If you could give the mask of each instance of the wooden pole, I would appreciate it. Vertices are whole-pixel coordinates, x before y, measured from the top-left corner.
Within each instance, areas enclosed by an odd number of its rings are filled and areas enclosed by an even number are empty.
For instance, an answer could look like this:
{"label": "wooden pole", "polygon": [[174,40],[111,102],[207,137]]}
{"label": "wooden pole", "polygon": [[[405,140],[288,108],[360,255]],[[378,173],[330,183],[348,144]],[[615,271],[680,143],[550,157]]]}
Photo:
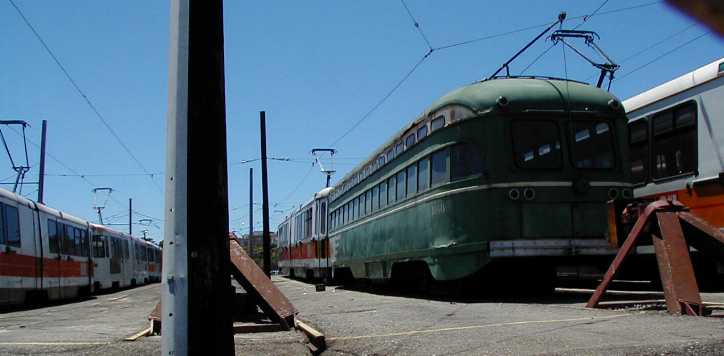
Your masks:
{"label": "wooden pole", "polygon": [[45,166],[46,146],[47,124],[47,120],[42,120],[42,126],[41,141],[39,170],[38,191],[38,203],[44,203],[44,198]]}
{"label": "wooden pole", "polygon": [[167,132],[166,215],[162,291],[162,354],[178,356],[203,354],[216,355],[232,355],[234,351],[231,312],[228,223],[228,204],[224,64],[223,5],[221,0],[172,0],[169,105]]}
{"label": "wooden pole", "polygon": [[269,212],[268,189],[266,137],[265,111],[260,111],[260,123],[261,145],[262,186],[262,190],[263,200],[262,204],[263,216],[263,229],[262,233],[263,245],[263,269],[268,278],[271,274],[271,258],[270,243]]}

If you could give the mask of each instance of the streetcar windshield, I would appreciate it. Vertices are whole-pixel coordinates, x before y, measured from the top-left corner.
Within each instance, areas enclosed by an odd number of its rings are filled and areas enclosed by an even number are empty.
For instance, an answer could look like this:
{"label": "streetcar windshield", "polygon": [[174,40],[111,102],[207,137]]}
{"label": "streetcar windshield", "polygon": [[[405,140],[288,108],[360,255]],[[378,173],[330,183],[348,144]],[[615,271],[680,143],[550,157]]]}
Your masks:
{"label": "streetcar windshield", "polygon": [[562,164],[558,126],[553,121],[514,121],[512,125],[513,143],[514,153],[516,164],[522,168],[560,168]]}
{"label": "streetcar windshield", "polygon": [[608,169],[614,166],[613,142],[611,130],[609,123],[602,121],[585,121],[574,121],[573,126],[571,154],[575,168],[588,169]]}

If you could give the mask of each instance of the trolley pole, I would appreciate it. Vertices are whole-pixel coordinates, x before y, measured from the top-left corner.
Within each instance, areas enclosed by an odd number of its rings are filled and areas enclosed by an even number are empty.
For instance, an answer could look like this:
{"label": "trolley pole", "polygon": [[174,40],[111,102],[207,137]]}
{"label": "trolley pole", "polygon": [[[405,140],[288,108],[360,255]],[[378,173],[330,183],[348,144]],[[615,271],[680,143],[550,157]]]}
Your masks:
{"label": "trolley pole", "polygon": [[45,172],[45,164],[46,148],[47,126],[47,120],[42,120],[42,129],[41,138],[40,157],[39,169],[38,192],[38,202],[42,204],[44,201],[44,194]]}
{"label": "trolley pole", "polygon": [[162,300],[162,356],[181,356],[202,354],[217,355],[232,355],[234,351],[232,327],[229,259],[228,198],[224,67],[223,0],[172,0],[170,21],[169,106],[167,128],[165,183],[165,230],[163,255]]}
{"label": "trolley pole", "polygon": [[263,245],[263,269],[268,278],[271,274],[271,250],[269,224],[269,212],[268,189],[267,164],[266,137],[265,111],[260,111],[260,123],[261,145],[261,156],[262,178],[262,190],[263,200],[262,204],[263,216],[263,229],[262,233]]}
{"label": "trolley pole", "polygon": [[249,171],[249,224],[248,247],[249,255],[253,261],[253,257],[254,259],[252,247],[253,248],[252,240],[253,232],[253,168],[250,168]]}

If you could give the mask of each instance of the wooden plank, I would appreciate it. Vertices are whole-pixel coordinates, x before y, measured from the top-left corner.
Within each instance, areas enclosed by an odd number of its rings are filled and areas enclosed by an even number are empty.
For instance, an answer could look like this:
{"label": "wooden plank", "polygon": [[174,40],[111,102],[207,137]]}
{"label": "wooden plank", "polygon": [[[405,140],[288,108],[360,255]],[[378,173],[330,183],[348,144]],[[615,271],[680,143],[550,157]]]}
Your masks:
{"label": "wooden plank", "polygon": [[232,266],[232,274],[250,296],[258,301],[259,305],[266,315],[270,317],[272,321],[279,323],[288,331],[294,323],[294,315],[298,312],[291,303],[272,282],[270,278],[266,276],[259,266],[249,257],[235,238],[231,236],[230,241],[230,254]]}

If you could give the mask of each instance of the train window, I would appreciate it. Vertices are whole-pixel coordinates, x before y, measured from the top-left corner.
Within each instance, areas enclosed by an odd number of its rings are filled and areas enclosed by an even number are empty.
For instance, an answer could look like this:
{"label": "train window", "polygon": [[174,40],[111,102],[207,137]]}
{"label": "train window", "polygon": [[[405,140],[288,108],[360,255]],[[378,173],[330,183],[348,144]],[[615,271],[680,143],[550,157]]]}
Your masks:
{"label": "train window", "polygon": [[3,204],[3,227],[3,231],[5,235],[5,244],[15,246],[20,246],[21,242],[18,208],[16,207]]}
{"label": "train window", "polygon": [[645,183],[648,179],[648,168],[649,164],[648,155],[649,150],[648,143],[648,121],[645,117],[629,124],[629,137],[631,173],[635,183]]}
{"label": "train window", "polygon": [[696,105],[693,101],[668,111],[653,116],[654,135],[653,140],[653,178],[659,179],[696,172],[697,166],[696,109]]}
{"label": "train window", "polygon": [[445,120],[444,116],[441,115],[432,120],[430,126],[431,124],[431,131],[434,131],[439,129],[443,127],[444,126]]}
{"label": "train window", "polygon": [[304,217],[305,221],[305,238],[311,237],[312,235],[312,219],[313,217],[311,208],[308,208],[306,212]]}
{"label": "train window", "polygon": [[399,156],[403,151],[404,147],[402,141],[395,146],[395,156]]}
{"label": "train window", "polygon": [[360,201],[359,206],[360,210],[359,215],[361,217],[365,216],[367,213],[367,207],[366,194],[364,193],[362,193],[359,198]]}
{"label": "train window", "polygon": [[354,216],[355,220],[356,220],[363,216],[362,209],[364,208],[363,197],[364,196],[358,196],[354,201],[355,205],[354,210],[355,208],[355,214]]}
{"label": "train window", "polygon": [[384,208],[388,204],[387,183],[386,181],[380,183],[379,188],[379,202],[380,208]]}
{"label": "train window", "polygon": [[87,257],[88,257],[90,253],[90,249],[89,236],[87,230],[81,230],[81,240],[82,252],[82,256]]}
{"label": "train window", "polygon": [[396,176],[393,176],[388,179],[388,202],[389,204],[393,204],[396,200]]}
{"label": "train window", "polygon": [[373,198],[372,190],[368,190],[366,193],[366,198],[365,202],[366,212],[368,214],[372,213],[373,209]]}
{"label": "train window", "polygon": [[327,216],[327,207],[326,202],[322,202],[321,204],[320,211],[320,217],[321,215],[320,222],[320,231],[322,235],[326,234],[326,230],[327,226],[326,222]]}
{"label": "train window", "polygon": [[386,156],[387,158],[387,162],[391,162],[394,158],[394,150],[391,149],[387,151]]}
{"label": "train window", "polygon": [[60,249],[59,246],[60,246],[58,237],[57,228],[57,224],[56,220],[47,219],[47,232],[49,243],[49,249],[50,253],[59,253]]}
{"label": "train window", "polygon": [[427,126],[426,124],[418,128],[417,133],[417,137],[418,141],[424,139],[422,138],[426,137],[428,132]]}
{"label": "train window", "polygon": [[417,180],[418,191],[422,191],[426,190],[429,186],[430,171],[429,168],[429,158],[422,158],[418,163],[418,182]]}
{"label": "train window", "polygon": [[480,153],[475,145],[468,143],[460,143],[452,147],[451,154],[451,164],[452,168],[451,175],[451,179],[454,180],[482,173],[483,165]]}
{"label": "train window", "polygon": [[122,245],[123,251],[123,256],[125,259],[129,259],[130,258],[130,254],[129,241],[127,240],[121,240],[123,241]]}
{"label": "train window", "polygon": [[450,149],[446,148],[437,152],[436,152],[431,155],[431,187],[438,186],[445,183],[449,180],[450,166],[450,157],[449,150]]}
{"label": "train window", "polygon": [[405,144],[407,148],[408,148],[412,146],[416,143],[416,137],[414,132],[408,136],[407,137],[405,140]]}
{"label": "train window", "polygon": [[[599,121],[580,121],[573,122],[574,140],[572,144],[572,157],[576,168],[591,169],[608,169],[614,167],[613,138],[608,122]],[[542,146],[539,146],[539,153]]]}
{"label": "train window", "polygon": [[401,200],[405,198],[406,196],[406,183],[405,185],[406,177],[406,172],[404,169],[396,174],[396,186],[397,194],[396,192],[397,200]]}
{"label": "train window", "polygon": [[371,211],[374,211],[379,209],[379,190],[378,186],[374,186],[371,190]]}
{"label": "train window", "polygon": [[72,235],[72,232],[68,226],[59,222],[58,225],[58,233],[60,237],[61,245],[61,250],[63,254],[73,254],[74,242]]}
{"label": "train window", "polygon": [[523,168],[560,168],[562,165],[562,157],[560,147],[560,141],[558,127],[554,122],[546,121],[514,121],[512,124],[512,130],[514,157],[517,166]]}
{"label": "train window", "polygon": [[413,196],[417,191],[417,164],[413,164],[407,168],[407,177],[406,192],[407,196]]}
{"label": "train window", "polygon": [[385,157],[386,156],[382,155],[378,158],[378,166],[381,167],[385,164]]}

